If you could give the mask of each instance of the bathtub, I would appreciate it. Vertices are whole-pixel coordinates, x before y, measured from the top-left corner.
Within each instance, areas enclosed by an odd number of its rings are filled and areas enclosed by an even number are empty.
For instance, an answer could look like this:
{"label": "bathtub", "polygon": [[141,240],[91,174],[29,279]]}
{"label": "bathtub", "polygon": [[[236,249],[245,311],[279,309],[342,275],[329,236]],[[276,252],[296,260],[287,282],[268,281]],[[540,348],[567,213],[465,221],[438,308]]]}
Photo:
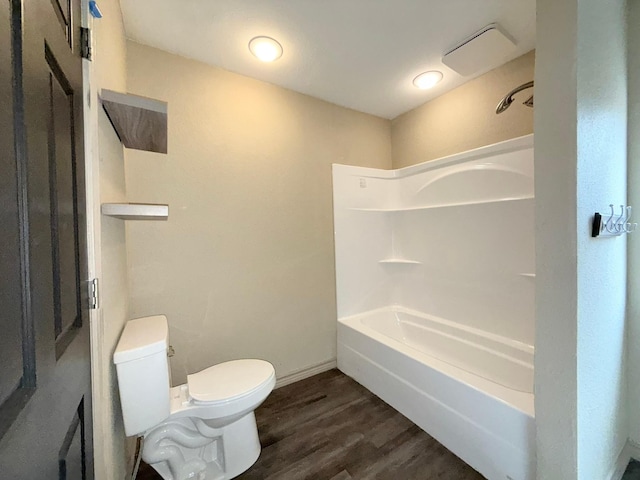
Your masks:
{"label": "bathtub", "polygon": [[512,340],[398,306],[392,306],[338,319],[338,368],[395,408],[487,478],[491,480],[535,480],[535,431],[533,387],[533,347]]}

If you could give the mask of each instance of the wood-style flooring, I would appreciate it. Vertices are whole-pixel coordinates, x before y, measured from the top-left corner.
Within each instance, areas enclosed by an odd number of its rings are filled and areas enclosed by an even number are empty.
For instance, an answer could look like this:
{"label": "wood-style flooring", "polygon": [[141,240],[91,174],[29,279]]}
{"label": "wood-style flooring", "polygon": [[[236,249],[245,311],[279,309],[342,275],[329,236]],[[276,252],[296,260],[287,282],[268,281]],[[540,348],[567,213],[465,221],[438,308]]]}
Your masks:
{"label": "wood-style flooring", "polygon": [[[331,370],[274,391],[256,412],[262,452],[256,464],[238,478],[245,480],[329,480],[372,479],[387,480],[482,480],[482,476],[471,468],[431,437],[377,397],[338,370]],[[137,480],[161,480],[151,467],[142,463]]]}
{"label": "wood-style flooring", "polygon": [[631,460],[627,467],[623,476],[621,480],[640,480],[640,461],[635,460]]}

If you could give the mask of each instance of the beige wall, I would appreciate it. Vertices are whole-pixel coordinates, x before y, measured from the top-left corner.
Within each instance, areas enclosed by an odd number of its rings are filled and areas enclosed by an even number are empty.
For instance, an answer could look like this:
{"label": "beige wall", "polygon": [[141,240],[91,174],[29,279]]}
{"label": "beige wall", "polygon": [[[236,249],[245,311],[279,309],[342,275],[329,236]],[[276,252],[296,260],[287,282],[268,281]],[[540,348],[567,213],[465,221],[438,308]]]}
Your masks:
{"label": "beige wall", "polygon": [[535,52],[532,51],[426,103],[419,107],[395,118],[391,125],[393,168],[400,168],[528,134],[533,133],[533,110],[520,104],[534,91],[529,89],[518,94],[515,103],[505,112],[499,115],[495,115],[495,108],[501,98],[518,85],[533,80]]}
{"label": "beige wall", "polygon": [[[125,439],[117,390],[117,380],[112,361],[113,352],[124,324],[128,317],[128,292],[127,265],[124,221],[97,214],[96,261],[101,289],[100,305],[97,321],[92,324],[93,385],[95,471],[97,480],[124,479],[129,469],[128,460],[131,456],[128,452],[130,445]],[[108,0],[100,4],[104,17],[93,24],[94,37],[92,86],[93,94],[92,109],[93,125],[97,127],[97,136],[92,142],[92,155],[98,159],[99,182],[95,187],[94,198],[98,197],[98,203],[119,202],[126,201],[123,148],[95,95],[103,88],[126,91],[126,43],[120,8],[118,0]]]}
{"label": "beige wall", "polygon": [[332,209],[331,166],[332,162],[386,168],[391,167],[390,121],[357,112],[214,67],[131,42],[127,54],[128,91],[168,101],[169,121],[169,154],[164,155],[128,150],[126,165],[128,201],[168,203],[171,211],[167,222],[128,222],[127,231],[132,317],[163,313],[169,317],[171,341],[177,352],[173,360],[173,384],[184,382],[187,374],[225,360],[255,356],[273,362],[279,377],[336,359],[336,319]]}

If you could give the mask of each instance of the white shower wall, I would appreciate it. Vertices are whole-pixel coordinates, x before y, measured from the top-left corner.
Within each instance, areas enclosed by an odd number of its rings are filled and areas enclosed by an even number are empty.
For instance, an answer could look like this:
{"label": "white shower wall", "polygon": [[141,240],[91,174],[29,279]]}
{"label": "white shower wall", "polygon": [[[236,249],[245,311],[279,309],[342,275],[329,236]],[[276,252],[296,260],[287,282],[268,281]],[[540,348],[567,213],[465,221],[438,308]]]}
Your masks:
{"label": "white shower wall", "polygon": [[342,318],[389,305],[398,305],[529,345],[534,345],[534,216],[533,135],[524,137],[438,160],[393,171],[334,165],[334,210],[338,317]]}

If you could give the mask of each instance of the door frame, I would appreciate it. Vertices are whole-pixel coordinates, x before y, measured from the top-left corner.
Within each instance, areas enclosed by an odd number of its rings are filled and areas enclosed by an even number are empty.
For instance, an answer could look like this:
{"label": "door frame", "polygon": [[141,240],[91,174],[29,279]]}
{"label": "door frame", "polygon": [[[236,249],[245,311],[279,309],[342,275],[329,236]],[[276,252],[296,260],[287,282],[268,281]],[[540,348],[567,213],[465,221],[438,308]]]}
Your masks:
{"label": "door frame", "polygon": [[[85,165],[86,207],[86,232],[88,280],[95,279],[99,282],[102,276],[101,253],[100,174],[98,134],[98,123],[99,101],[95,78],[95,67],[92,61],[82,58]],[[89,310],[91,367],[91,374],[93,434],[94,470],[96,480],[107,480],[106,472],[111,459],[105,458],[104,429],[109,427],[102,422],[102,414],[108,407],[104,401],[105,366],[109,363],[105,361],[103,345],[104,333],[101,308],[98,302],[95,308]],[[82,0],[81,5],[81,26],[93,32],[94,20],[88,9],[88,0]],[[90,49],[94,52],[93,35],[90,35]]]}

